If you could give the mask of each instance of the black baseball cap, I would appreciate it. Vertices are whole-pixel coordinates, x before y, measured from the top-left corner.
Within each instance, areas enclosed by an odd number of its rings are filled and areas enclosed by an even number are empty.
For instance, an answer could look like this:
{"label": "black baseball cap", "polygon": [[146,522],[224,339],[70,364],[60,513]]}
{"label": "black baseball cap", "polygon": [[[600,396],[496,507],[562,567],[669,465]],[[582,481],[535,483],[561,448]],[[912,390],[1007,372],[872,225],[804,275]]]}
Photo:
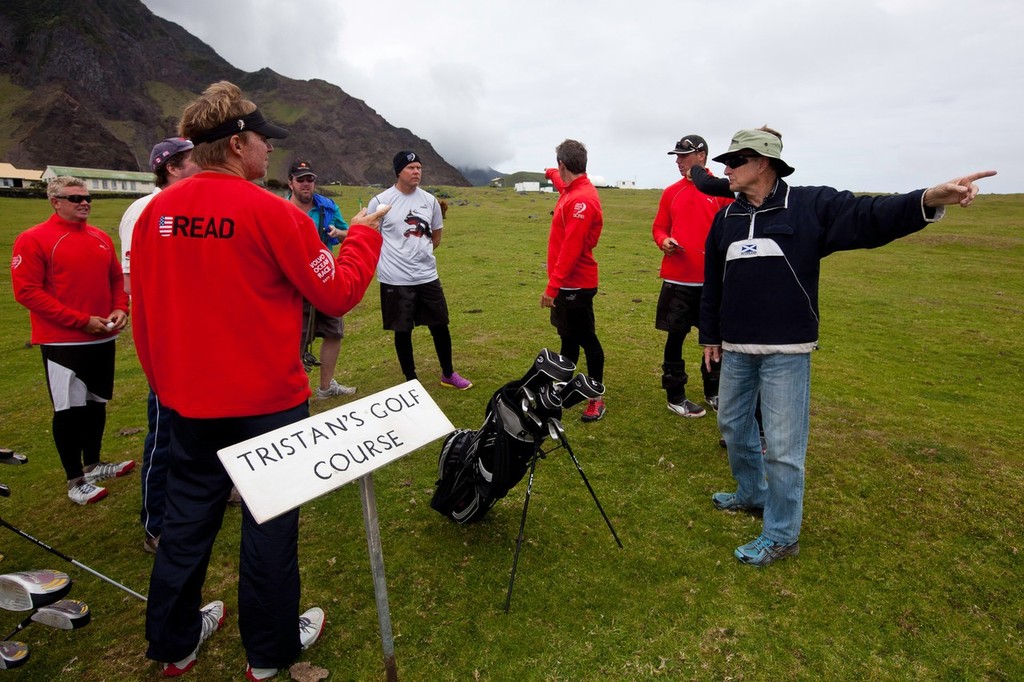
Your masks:
{"label": "black baseball cap", "polygon": [[289,167],[288,178],[295,178],[310,175],[316,178],[317,176],[308,161],[301,160],[295,162]]}
{"label": "black baseball cap", "polygon": [[675,148],[666,153],[670,155],[683,155],[698,152],[707,152],[708,148],[707,144],[704,138],[698,135],[693,134],[682,137],[676,144]]}

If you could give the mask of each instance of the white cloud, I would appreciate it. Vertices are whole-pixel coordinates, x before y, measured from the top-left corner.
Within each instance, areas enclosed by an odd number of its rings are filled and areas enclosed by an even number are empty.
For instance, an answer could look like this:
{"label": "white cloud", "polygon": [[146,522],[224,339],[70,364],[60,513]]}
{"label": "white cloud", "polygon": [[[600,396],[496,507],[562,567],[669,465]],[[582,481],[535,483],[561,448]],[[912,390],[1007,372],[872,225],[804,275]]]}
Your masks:
{"label": "white cloud", "polygon": [[1016,119],[1024,93],[1024,50],[1018,37],[1024,27],[1024,14],[1011,2],[980,0],[968,5],[947,0],[799,0],[711,2],[700,0],[653,0],[643,3],[611,2],[494,4],[441,0],[429,3],[394,0],[386,5],[312,0],[299,4],[273,0],[143,0],[157,14],[182,25],[239,68],[250,71],[267,66],[291,78],[323,78],[364,101],[393,124],[413,130],[455,165],[494,167],[507,172],[539,169],[552,164],[554,146],[568,136],[584,141],[591,152],[590,170],[611,180],[635,179],[640,186],[661,187],[677,179],[676,167],[665,153],[683,133],[700,133],[708,139],[713,154],[725,148],[734,130],[766,123],[782,131],[796,184],[828,184],[861,191],[904,191],[975,170],[997,168],[1001,175],[982,182],[986,192],[1024,192],[1024,171]]}

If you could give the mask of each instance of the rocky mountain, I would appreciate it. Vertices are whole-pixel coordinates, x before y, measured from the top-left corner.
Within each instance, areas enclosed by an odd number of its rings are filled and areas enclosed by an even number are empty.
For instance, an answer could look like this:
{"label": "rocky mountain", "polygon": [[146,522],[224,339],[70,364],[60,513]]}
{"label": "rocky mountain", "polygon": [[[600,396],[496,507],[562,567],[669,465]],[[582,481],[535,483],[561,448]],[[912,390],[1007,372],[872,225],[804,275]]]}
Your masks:
{"label": "rocky mountain", "polygon": [[395,128],[361,100],[349,96],[338,87],[321,80],[301,81],[287,78],[265,68],[254,73],[240,71],[178,25],[157,17],[138,0],[0,0],[0,119],[7,122],[0,130],[0,158],[21,168],[41,168],[51,164],[127,170],[148,170],[148,154],[155,141],[174,134],[182,107],[213,81],[228,80],[238,84],[269,119],[290,131],[291,136],[276,143],[269,177],[284,179],[289,164],[296,158],[309,158],[324,182],[389,185],[395,180],[390,160],[398,149],[413,148],[424,158],[429,184],[468,186],[469,181],[434,150],[430,143],[404,128]]}

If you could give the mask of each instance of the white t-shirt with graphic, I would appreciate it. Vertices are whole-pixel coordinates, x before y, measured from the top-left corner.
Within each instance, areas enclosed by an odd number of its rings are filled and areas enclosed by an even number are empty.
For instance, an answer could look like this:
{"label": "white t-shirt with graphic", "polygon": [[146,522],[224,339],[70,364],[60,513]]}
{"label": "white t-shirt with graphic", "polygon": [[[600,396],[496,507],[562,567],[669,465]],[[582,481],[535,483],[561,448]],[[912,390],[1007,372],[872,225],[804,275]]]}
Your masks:
{"label": "white t-shirt with graphic", "polygon": [[433,195],[417,187],[412,193],[404,194],[393,186],[368,202],[367,213],[373,213],[380,204],[390,204],[391,208],[381,221],[381,231],[383,243],[377,269],[377,277],[380,283],[406,286],[422,284],[435,280],[438,276],[431,237],[432,232],[444,228],[440,205]]}

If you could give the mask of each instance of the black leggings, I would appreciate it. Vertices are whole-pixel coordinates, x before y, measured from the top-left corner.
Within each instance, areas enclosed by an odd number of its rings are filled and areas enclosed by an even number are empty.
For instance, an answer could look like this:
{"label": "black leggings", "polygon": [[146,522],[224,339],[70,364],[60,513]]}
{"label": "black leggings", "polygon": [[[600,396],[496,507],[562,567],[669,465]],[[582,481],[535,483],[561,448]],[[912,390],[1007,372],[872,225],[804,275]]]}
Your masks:
{"label": "black leggings", "polygon": [[88,400],[85,405],[54,412],[52,423],[52,436],[68,481],[83,477],[83,467],[99,463],[106,416],[105,403]]}
{"label": "black leggings", "polygon": [[[452,343],[449,329],[447,323],[429,326],[438,360],[443,374],[449,377],[453,372]],[[402,371],[408,381],[417,378],[412,342],[412,330],[408,331],[395,331],[394,336],[394,343]]]}
{"label": "black leggings", "polygon": [[578,365],[580,350],[582,348],[586,358],[588,376],[597,381],[603,383],[604,355],[602,347],[594,331],[580,336],[561,336],[561,349],[559,353]]}

